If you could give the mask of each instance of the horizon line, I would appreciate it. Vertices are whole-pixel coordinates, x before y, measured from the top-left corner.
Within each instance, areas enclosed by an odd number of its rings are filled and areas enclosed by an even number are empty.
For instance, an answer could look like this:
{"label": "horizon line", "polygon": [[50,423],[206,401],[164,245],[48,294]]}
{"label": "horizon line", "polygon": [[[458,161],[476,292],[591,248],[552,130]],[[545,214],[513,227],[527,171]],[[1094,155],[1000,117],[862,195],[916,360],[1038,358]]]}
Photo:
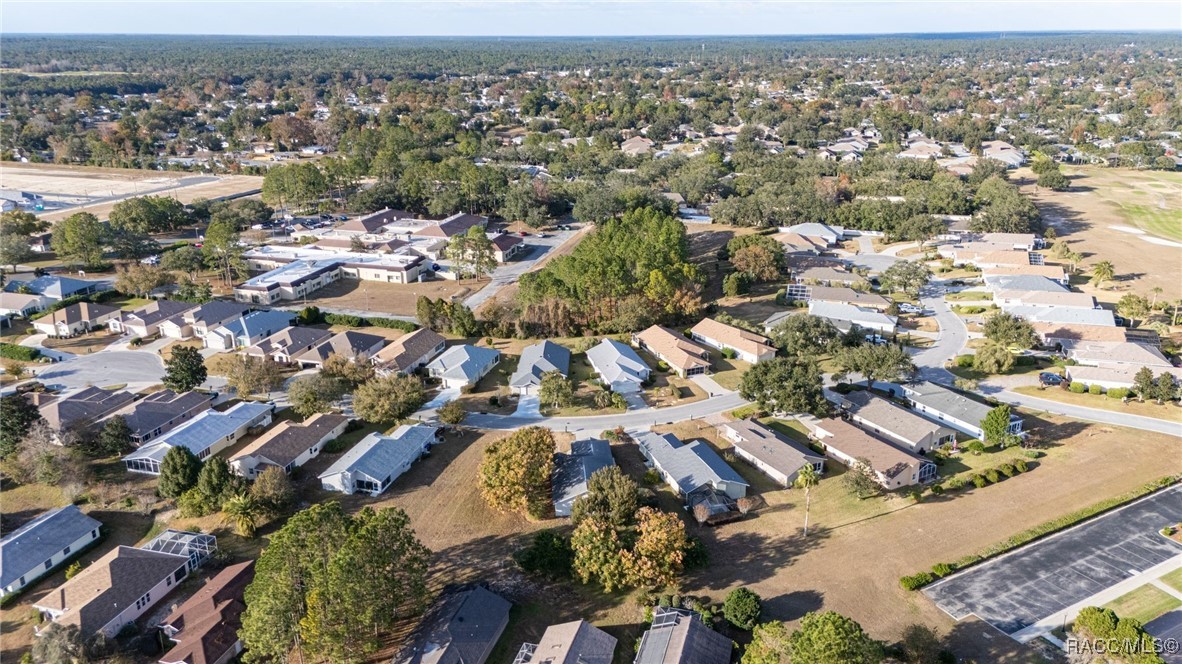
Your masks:
{"label": "horizon line", "polygon": [[402,34],[326,34],[210,33],[162,32],[7,32],[6,37],[149,37],[156,36],[179,37],[308,38],[337,38],[448,39],[625,39],[652,38],[723,39],[759,37],[765,38],[818,37],[897,37],[934,35],[939,36],[955,35],[968,37],[1002,35],[1152,34],[1182,34],[1181,28],[1137,28],[1112,30],[1100,28],[1068,29],[963,31],[959,30],[920,32],[781,33],[730,33],[724,34],[676,33],[594,34],[440,34],[426,35]]}

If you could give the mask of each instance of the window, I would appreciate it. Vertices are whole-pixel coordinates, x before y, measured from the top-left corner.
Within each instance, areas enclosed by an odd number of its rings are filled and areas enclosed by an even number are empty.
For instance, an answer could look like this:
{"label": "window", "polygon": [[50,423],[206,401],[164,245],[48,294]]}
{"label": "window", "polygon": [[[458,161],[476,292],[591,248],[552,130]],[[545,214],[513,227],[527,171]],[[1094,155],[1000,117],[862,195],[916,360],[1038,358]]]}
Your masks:
{"label": "window", "polygon": [[48,570],[52,568],[52,559],[44,561],[44,570]]}
{"label": "window", "polygon": [[136,609],[140,610],[149,605],[151,601],[150,592],[149,592],[136,601]]}
{"label": "window", "polygon": [[63,555],[69,555],[71,548],[70,546],[66,546],[63,550]]}
{"label": "window", "polygon": [[19,585],[21,586],[25,585],[25,577],[23,576],[21,576],[19,580]]}

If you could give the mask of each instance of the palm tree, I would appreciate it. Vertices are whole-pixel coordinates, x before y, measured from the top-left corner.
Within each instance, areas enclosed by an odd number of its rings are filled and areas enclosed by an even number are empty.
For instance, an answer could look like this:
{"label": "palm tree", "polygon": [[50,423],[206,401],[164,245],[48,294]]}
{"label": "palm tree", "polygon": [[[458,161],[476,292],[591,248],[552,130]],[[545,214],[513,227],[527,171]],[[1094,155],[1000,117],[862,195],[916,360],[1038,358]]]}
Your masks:
{"label": "palm tree", "polygon": [[238,494],[228,499],[223,505],[223,509],[228,521],[234,522],[236,533],[245,538],[254,538],[257,521],[261,514],[261,507],[255,499],[248,494]]}
{"label": "palm tree", "polygon": [[809,512],[811,505],[811,489],[819,483],[819,477],[811,463],[807,464],[800,469],[794,484],[795,488],[804,489],[806,496],[806,508],[803,534],[807,537],[808,531]]}
{"label": "palm tree", "polygon": [[1094,266],[1092,270],[1092,280],[1098,288],[1102,286],[1103,282],[1114,278],[1115,272],[1113,265],[1110,261],[1101,261]]}
{"label": "palm tree", "polygon": [[1151,312],[1154,310],[1158,296],[1163,292],[1163,288],[1159,287],[1154,287],[1152,290],[1153,296],[1151,300],[1150,307]]}
{"label": "palm tree", "polygon": [[1180,309],[1182,309],[1182,300],[1178,300],[1174,302],[1173,307],[1174,308],[1173,315],[1171,320],[1171,324],[1176,326],[1178,323],[1180,313]]}

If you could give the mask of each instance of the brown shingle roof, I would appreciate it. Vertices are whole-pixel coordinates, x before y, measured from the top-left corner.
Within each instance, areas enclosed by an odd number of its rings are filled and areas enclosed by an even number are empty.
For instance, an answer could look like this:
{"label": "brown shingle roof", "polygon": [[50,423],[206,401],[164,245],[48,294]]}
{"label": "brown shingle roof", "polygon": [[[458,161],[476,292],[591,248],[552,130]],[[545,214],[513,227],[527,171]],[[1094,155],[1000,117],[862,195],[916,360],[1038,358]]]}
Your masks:
{"label": "brown shingle roof", "polygon": [[716,341],[723,345],[757,356],[769,353],[775,354],[776,350],[767,337],[736,327],[722,323],[712,318],[705,318],[691,329],[691,333]]}
{"label": "brown shingle roof", "polygon": [[283,468],[319,442],[333,430],[350,419],[343,415],[318,413],[301,424],[285,420],[252,442],[235,455],[231,460],[248,457],[262,457]]}
{"label": "brown shingle roof", "polygon": [[709,359],[703,359],[703,355],[708,356],[708,350],[704,347],[667,328],[658,325],[654,325],[649,328],[634,335],[636,340],[652,352],[659,355],[672,366],[681,370],[687,370],[698,367],[710,367]]}
{"label": "brown shingle roof", "polygon": [[209,581],[184,603],[173,611],[162,623],[173,632],[170,638],[178,644],[162,656],[160,661],[165,663],[206,664],[218,661],[232,649],[238,641],[237,631],[242,626],[240,617],[245,607],[242,595],[254,576],[254,561],[247,561],[225,568]]}
{"label": "brown shingle roof", "polygon": [[422,328],[398,338],[378,352],[374,357],[375,364],[399,372],[406,372],[412,363],[418,360],[434,348],[446,341],[443,337],[430,329]]}
{"label": "brown shingle roof", "polygon": [[103,316],[118,312],[118,308],[86,302],[81,302],[69,306],[49,314],[33,322],[36,323],[63,323],[69,325],[83,321],[93,321]]}

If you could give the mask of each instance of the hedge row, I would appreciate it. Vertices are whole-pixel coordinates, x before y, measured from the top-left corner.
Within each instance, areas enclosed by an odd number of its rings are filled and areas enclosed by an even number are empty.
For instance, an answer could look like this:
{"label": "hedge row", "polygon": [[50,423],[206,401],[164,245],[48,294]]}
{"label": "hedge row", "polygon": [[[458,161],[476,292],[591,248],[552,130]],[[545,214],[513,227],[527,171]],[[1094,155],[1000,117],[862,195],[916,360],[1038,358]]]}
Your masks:
{"label": "hedge row", "polygon": [[17,360],[28,361],[35,361],[41,354],[39,349],[30,347],[26,347],[6,342],[0,342],[0,357]]}
{"label": "hedge row", "polygon": [[1068,528],[1081,522],[1177,483],[1182,477],[1178,476],[1166,476],[1126,493],[1092,505],[1028,529],[992,546],[978,554],[971,554],[951,563],[940,563],[934,566],[931,572],[923,571],[913,575],[901,577],[900,582],[906,590],[916,590],[944,576],[1005,553],[1048,535]]}
{"label": "hedge row", "polygon": [[414,331],[418,326],[411,322],[395,319],[376,317],[365,318],[360,316],[345,314],[325,313],[322,318],[326,323],[351,327],[362,327],[369,326],[402,330],[407,332]]}

